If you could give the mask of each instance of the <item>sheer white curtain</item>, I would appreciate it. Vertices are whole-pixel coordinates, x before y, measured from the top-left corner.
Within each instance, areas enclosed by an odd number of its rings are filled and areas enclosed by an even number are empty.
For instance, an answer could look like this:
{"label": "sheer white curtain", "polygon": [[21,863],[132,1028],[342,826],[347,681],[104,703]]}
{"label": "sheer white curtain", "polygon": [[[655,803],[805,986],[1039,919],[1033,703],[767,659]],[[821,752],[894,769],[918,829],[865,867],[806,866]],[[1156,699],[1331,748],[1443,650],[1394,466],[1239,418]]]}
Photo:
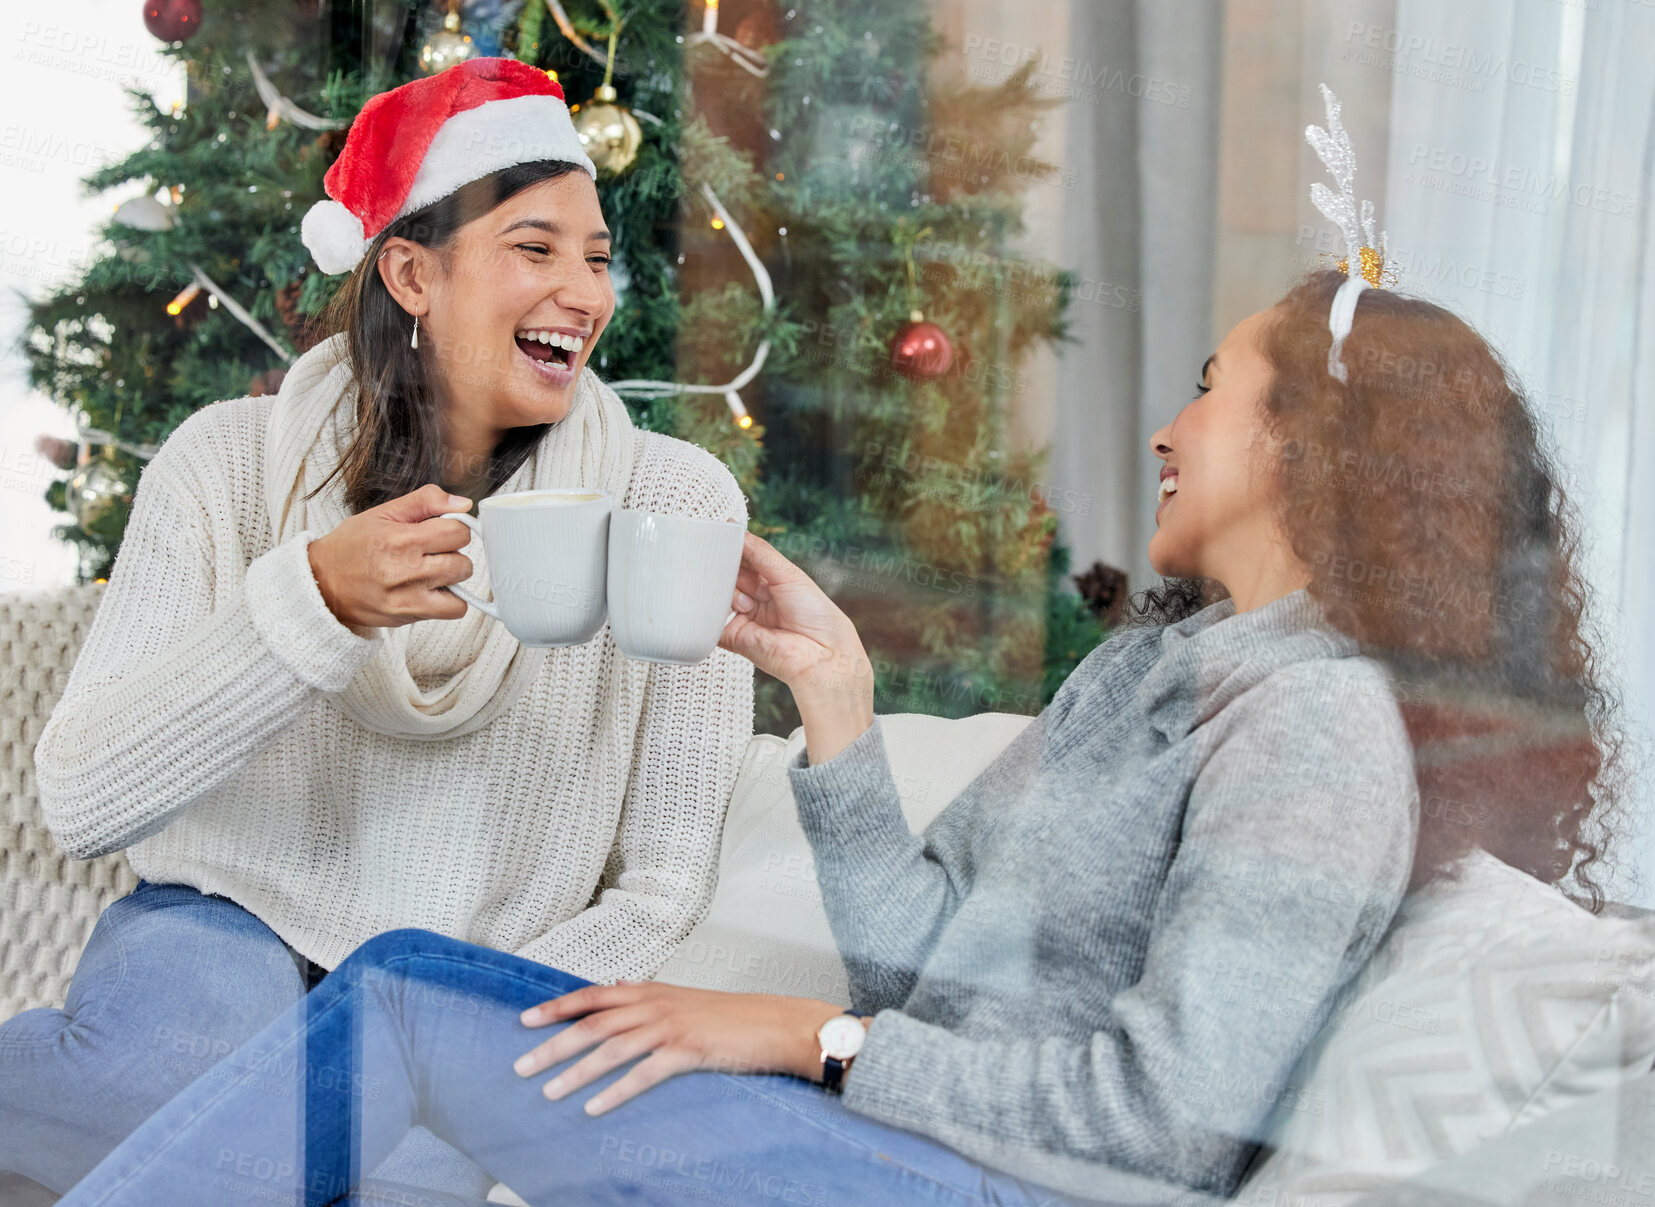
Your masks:
{"label": "sheer white curtain", "polygon": [[[1610,0],[1398,0],[1394,29],[1356,30],[1349,40],[1393,74],[1388,177],[1382,215],[1402,270],[1402,288],[1443,301],[1491,337],[1530,391],[1558,453],[1587,532],[1586,573],[1596,593],[1593,618],[1604,634],[1604,669],[1618,674],[1635,722],[1646,731],[1655,701],[1655,606],[1655,410],[1655,254],[1651,251],[1655,116],[1655,6]],[[1642,901],[1655,903],[1655,835],[1647,784],[1643,785]]]}

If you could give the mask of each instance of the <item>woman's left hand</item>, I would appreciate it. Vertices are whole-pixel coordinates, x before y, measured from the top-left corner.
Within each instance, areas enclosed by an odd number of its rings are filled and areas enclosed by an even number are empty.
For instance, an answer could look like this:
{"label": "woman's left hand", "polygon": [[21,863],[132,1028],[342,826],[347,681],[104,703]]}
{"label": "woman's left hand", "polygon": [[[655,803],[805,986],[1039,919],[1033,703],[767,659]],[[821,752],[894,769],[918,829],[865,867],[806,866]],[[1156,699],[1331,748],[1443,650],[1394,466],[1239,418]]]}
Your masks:
{"label": "woman's left hand", "polygon": [[547,1082],[543,1093],[556,1100],[643,1056],[636,1066],[585,1104],[587,1114],[599,1115],[678,1073],[704,1069],[743,1074],[786,1073],[814,1081],[821,1076],[821,1053],[815,1035],[823,1023],[844,1011],[831,1003],[799,998],[703,990],[655,983],[623,982],[615,985],[585,987],[522,1012],[524,1025],[540,1026],[571,1019],[577,1020],[517,1060],[514,1069],[525,1078],[586,1052],[584,1057]]}

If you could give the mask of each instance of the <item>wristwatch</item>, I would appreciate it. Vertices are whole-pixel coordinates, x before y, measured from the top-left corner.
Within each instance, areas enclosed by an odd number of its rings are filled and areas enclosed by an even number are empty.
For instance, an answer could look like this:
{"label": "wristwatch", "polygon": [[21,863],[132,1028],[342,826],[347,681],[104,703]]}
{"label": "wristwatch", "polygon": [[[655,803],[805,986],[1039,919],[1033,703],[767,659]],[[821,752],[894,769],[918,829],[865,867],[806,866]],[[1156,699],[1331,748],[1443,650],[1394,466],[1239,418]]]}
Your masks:
{"label": "wristwatch", "polygon": [[817,1039],[820,1046],[823,1069],[822,1085],[831,1092],[841,1092],[845,1073],[865,1043],[868,1029],[861,1020],[867,1016],[854,1010],[828,1019],[817,1032]]}

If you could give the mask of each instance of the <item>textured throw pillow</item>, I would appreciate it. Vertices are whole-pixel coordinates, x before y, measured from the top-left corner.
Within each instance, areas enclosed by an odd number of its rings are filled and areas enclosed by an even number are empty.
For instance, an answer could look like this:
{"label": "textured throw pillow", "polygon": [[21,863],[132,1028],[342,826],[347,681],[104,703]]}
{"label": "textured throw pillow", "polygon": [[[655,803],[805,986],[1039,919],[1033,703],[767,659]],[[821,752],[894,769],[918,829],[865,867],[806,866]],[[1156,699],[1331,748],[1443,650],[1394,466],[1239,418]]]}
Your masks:
{"label": "textured throw pillow", "polygon": [[1442,878],[1406,899],[1381,948],[1349,987],[1292,1080],[1303,1092],[1274,1119],[1269,1142],[1236,1199],[1237,1203],[1326,1207],[1351,1202],[1367,1191],[1414,1175],[1566,1105],[1614,1087],[1655,1063],[1655,916],[1637,919],[1594,916],[1528,875],[1479,850],[1461,862],[1457,878]]}

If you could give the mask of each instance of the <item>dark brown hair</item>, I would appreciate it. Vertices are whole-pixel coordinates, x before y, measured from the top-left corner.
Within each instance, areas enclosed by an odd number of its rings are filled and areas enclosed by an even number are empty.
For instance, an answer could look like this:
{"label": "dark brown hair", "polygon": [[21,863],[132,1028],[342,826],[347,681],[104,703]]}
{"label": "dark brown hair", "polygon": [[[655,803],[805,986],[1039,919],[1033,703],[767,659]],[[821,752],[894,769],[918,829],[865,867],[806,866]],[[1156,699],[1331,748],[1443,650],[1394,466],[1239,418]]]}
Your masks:
{"label": "dark brown hair", "polygon": [[[1618,702],[1604,682],[1583,618],[1589,591],[1578,570],[1578,524],[1523,394],[1495,352],[1470,326],[1440,306],[1388,291],[1364,291],[1342,355],[1351,380],[1343,385],[1328,372],[1329,311],[1343,274],[1324,270],[1309,276],[1272,309],[1261,343],[1274,374],[1263,407],[1284,532],[1312,577],[1308,589],[1333,623],[1389,668],[1414,751],[1422,814],[1412,882],[1424,884],[1477,846],[1598,911],[1603,905],[1602,866],[1625,815],[1626,742],[1620,728]],[[1134,600],[1138,623],[1164,623],[1182,618],[1225,595],[1215,582],[1170,579]]]}
{"label": "dark brown hair", "polygon": [[[392,222],[372,242],[363,259],[323,313],[322,328],[330,336],[344,331],[357,389],[355,433],[335,472],[344,479],[346,504],[354,514],[445,478],[441,415],[431,380],[429,340],[416,351],[409,346],[415,321],[391,296],[378,272],[377,261],[386,241],[399,236],[440,252],[446,269],[447,255],[457,230],[529,187],[581,169],[567,161],[536,161],[508,167],[469,183],[448,196]],[[547,430],[547,424],[511,429],[496,446],[482,475],[490,494],[512,476]]]}

